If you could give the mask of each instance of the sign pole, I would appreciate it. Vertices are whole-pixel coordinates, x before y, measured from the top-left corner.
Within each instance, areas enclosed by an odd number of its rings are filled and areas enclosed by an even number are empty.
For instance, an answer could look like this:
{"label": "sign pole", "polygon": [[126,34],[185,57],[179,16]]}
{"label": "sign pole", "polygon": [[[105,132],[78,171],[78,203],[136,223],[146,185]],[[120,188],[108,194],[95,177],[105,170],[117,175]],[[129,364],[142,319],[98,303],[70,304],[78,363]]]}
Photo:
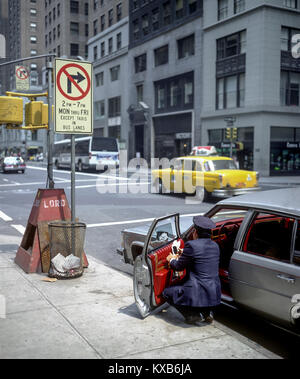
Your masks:
{"label": "sign pole", "polygon": [[75,257],[76,253],[76,248],[75,229],[75,222],[76,218],[75,209],[75,169],[76,169],[75,164],[75,134],[72,134],[71,137],[71,221],[72,225],[71,230],[71,245],[72,253]]}
{"label": "sign pole", "polygon": [[48,181],[49,189],[54,189],[53,168],[53,153],[54,135],[54,131],[52,117],[52,105],[53,99],[52,78],[52,62],[50,61],[47,66],[48,76],[48,131],[47,135],[48,149]]}
{"label": "sign pole", "polygon": [[76,170],[75,163],[75,136],[73,133],[71,136],[71,214],[72,222],[75,222],[76,215],[75,212],[75,168]]}

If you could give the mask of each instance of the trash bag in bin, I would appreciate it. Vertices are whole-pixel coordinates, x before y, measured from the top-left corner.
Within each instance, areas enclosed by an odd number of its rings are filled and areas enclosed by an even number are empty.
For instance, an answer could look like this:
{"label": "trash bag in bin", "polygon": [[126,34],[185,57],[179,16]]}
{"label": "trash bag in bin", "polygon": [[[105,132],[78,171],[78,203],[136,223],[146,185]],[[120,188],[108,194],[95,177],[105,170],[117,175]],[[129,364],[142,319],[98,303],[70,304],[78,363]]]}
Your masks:
{"label": "trash bag in bin", "polygon": [[55,222],[49,223],[50,251],[50,260],[51,258],[49,276],[57,278],[64,279],[79,277],[83,274],[83,257],[86,226],[84,223],[77,223],[65,222],[59,221],[61,222]]}

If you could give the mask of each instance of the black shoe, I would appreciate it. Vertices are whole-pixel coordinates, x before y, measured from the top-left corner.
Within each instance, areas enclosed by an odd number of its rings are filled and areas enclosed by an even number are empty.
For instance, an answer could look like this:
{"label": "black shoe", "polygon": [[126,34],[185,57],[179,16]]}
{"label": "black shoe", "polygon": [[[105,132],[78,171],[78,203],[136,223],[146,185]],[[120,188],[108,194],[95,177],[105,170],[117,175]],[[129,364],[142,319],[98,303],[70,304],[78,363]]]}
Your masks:
{"label": "black shoe", "polygon": [[209,325],[213,323],[214,319],[213,317],[213,313],[211,312],[207,314],[202,315],[204,316],[203,321],[205,323]]}
{"label": "black shoe", "polygon": [[185,322],[190,325],[201,325],[202,319],[200,316],[199,314],[199,316],[195,315],[190,315],[185,318]]}

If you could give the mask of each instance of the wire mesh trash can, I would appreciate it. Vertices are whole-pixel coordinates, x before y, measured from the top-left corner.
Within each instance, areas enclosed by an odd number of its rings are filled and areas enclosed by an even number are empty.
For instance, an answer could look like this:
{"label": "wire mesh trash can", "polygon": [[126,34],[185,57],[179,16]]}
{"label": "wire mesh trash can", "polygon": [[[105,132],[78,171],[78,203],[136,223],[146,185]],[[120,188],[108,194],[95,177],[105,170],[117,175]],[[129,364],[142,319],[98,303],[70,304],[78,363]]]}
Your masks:
{"label": "wire mesh trash can", "polygon": [[77,222],[66,222],[60,221],[58,222],[53,222],[49,223],[50,253],[50,269],[48,275],[53,278],[64,279],[69,279],[78,277],[83,274],[83,257],[84,247],[86,228],[86,224]]}

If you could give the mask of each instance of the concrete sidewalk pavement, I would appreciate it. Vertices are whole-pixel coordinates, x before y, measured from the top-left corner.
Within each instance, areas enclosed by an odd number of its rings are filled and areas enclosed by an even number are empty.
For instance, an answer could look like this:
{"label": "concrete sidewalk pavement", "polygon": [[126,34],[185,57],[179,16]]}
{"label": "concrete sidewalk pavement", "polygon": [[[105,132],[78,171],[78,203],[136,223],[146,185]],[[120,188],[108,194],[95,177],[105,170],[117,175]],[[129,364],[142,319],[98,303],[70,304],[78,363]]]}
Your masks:
{"label": "concrete sidewalk pavement", "polygon": [[[0,307],[2,303],[2,317],[0,312],[0,358],[35,358],[55,358],[66,359],[70,358],[123,359],[169,359],[234,358],[278,358],[277,356],[243,337],[237,334],[233,335],[220,324],[216,322],[211,326],[198,327],[186,325],[176,309],[171,308],[142,320],[139,315],[133,298],[132,278],[101,263],[92,257],[88,257],[90,265],[81,278],[69,280],[59,280],[53,283],[42,281],[47,275],[34,274],[28,275],[14,264],[15,252],[3,252],[3,246],[0,245],[0,296]],[[3,308],[6,303],[6,311],[4,315]]]}

